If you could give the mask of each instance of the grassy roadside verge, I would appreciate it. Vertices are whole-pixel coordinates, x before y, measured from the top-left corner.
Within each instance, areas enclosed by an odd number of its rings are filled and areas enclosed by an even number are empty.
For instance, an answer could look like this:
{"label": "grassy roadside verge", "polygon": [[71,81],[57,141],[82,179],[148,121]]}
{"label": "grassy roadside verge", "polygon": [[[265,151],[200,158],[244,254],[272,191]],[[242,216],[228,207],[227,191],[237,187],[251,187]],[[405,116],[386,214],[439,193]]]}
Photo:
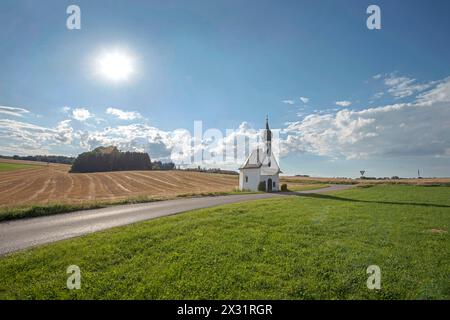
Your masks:
{"label": "grassy roadside verge", "polygon": [[287,183],[288,189],[290,191],[306,191],[320,189],[325,188],[331,186],[328,184],[309,184],[303,185],[293,184]]}

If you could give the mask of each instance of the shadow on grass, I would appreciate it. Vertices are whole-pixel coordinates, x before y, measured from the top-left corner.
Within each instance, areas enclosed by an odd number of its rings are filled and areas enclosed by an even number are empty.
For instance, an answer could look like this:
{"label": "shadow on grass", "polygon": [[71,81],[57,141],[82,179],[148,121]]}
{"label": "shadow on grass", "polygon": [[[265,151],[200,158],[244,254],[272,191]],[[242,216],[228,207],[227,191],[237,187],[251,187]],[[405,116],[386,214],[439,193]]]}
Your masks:
{"label": "shadow on grass", "polygon": [[446,208],[450,208],[450,205],[445,205],[429,203],[402,202],[383,201],[369,200],[361,200],[341,197],[325,194],[311,193],[307,193],[289,192],[288,195],[293,195],[301,197],[312,198],[327,200],[333,200],[350,202],[365,203],[390,204],[388,205],[407,205],[420,206],[429,207]]}

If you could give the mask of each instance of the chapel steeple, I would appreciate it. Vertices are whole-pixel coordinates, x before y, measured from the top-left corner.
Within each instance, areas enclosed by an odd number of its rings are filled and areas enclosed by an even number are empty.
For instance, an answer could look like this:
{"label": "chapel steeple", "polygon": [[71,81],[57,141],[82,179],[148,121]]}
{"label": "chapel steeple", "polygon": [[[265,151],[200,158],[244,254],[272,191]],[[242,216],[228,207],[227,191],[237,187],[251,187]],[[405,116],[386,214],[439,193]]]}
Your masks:
{"label": "chapel steeple", "polygon": [[272,133],[269,127],[268,117],[266,114],[266,128],[265,128],[263,136],[265,145],[266,152],[269,156],[270,158],[271,153],[271,149]]}

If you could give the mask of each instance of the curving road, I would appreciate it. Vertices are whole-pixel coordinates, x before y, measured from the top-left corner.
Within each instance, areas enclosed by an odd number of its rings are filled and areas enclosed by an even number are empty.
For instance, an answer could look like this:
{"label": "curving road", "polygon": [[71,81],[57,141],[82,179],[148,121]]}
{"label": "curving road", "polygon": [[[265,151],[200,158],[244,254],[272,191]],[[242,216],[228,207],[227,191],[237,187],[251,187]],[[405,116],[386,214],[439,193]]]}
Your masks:
{"label": "curving road", "polygon": [[191,210],[205,208],[225,204],[254,200],[286,196],[301,193],[319,193],[342,190],[352,187],[348,185],[336,185],[316,190],[297,192],[232,195],[224,196],[204,197],[180,199],[138,204],[115,206],[100,209],[80,211],[64,214],[11,221],[0,223],[0,255],[43,244],[74,237],[114,227],[121,226],[137,222],[175,214]]}

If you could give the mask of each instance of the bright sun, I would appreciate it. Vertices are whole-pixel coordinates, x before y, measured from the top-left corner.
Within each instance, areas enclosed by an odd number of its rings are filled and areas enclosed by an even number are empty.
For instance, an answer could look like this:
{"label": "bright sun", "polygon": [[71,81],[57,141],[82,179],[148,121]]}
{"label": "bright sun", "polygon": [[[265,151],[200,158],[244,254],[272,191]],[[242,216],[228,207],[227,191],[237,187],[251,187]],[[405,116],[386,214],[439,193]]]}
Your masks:
{"label": "bright sun", "polygon": [[123,52],[117,51],[104,53],[100,56],[97,61],[97,71],[104,77],[109,80],[117,82],[127,80],[134,71],[132,58],[127,54]]}

